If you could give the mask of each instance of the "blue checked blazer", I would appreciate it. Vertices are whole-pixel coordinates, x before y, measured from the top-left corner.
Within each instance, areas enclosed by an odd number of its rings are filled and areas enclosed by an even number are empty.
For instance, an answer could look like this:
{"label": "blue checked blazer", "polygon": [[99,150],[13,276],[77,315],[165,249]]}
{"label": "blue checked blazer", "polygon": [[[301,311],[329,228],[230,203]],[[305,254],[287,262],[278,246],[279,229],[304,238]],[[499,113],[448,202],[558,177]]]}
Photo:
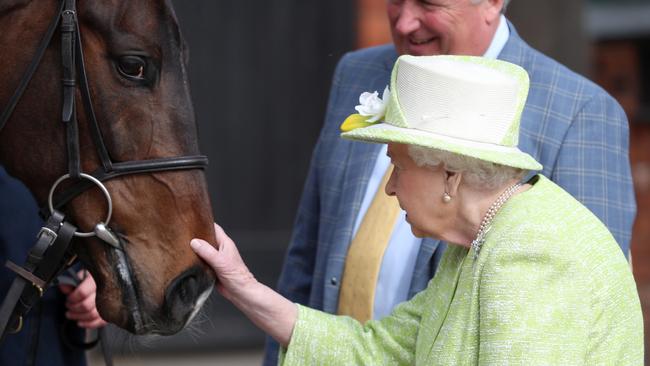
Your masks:
{"label": "blue checked blazer", "polygon": [[[519,147],[533,156],[545,167],[542,173],[564,188],[594,212],[612,232],[624,253],[628,253],[631,231],[636,210],[628,152],[629,137],[627,118],[618,103],[600,87],[532,48],[523,41],[509,22],[510,36],[498,58],[521,66],[528,71],[531,83],[527,103],[522,116]],[[296,219],[293,233],[278,286],[279,292],[293,301],[331,313],[337,310],[340,280],[354,224],[380,145],[343,140],[339,136],[341,123],[354,109],[360,94],[365,91],[382,91],[389,82],[391,69],[398,55],[391,44],[348,53],[340,60],[334,75],[325,122],[315,148]],[[437,240],[425,239],[420,249],[410,290],[410,296],[424,289],[435,271],[442,247]],[[276,364],[277,345],[272,342],[266,346],[265,365]]]}

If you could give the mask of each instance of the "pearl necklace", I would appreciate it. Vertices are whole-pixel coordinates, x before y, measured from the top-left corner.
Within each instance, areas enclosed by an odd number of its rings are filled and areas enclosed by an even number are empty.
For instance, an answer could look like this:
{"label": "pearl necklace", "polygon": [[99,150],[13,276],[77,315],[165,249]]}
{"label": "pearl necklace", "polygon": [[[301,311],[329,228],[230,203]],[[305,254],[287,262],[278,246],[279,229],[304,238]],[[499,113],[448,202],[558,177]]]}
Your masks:
{"label": "pearl necklace", "polygon": [[474,249],[474,259],[475,261],[478,257],[481,247],[485,240],[485,236],[491,228],[492,221],[498,211],[501,207],[515,192],[522,184],[518,182],[508,188],[495,200],[486,213],[479,227],[479,230],[476,237],[471,244],[471,248]]}

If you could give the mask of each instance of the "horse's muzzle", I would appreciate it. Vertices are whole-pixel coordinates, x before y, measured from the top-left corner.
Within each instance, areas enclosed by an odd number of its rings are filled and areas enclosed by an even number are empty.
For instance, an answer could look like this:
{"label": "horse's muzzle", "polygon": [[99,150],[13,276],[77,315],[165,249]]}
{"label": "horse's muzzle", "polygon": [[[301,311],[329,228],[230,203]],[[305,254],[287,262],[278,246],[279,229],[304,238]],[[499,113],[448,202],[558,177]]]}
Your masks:
{"label": "horse's muzzle", "polygon": [[205,268],[197,265],[192,267],[181,274],[174,279],[167,288],[165,292],[162,310],[166,325],[165,329],[157,329],[160,334],[173,334],[181,330],[193,317],[199,310],[211,292],[214,283],[214,279],[206,273]]}

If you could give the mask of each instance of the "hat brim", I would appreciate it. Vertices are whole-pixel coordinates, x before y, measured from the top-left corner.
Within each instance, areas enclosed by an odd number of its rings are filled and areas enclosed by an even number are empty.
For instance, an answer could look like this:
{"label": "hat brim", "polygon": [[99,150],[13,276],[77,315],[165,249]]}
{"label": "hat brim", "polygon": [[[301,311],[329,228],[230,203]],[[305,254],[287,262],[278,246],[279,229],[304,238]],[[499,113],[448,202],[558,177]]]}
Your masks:
{"label": "hat brim", "polygon": [[356,129],[342,133],[341,137],[352,140],[381,143],[398,143],[442,150],[502,165],[528,170],[541,170],[543,166],[531,156],[517,148],[465,140],[415,129],[399,127],[385,123],[380,123],[370,126]]}

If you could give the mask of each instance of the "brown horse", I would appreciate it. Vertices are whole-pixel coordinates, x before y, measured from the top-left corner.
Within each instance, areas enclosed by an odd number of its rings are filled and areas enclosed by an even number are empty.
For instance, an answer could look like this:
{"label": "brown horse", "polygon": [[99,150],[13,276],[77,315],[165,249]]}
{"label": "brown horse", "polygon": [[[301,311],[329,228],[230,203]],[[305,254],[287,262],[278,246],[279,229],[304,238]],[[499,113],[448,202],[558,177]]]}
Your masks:
{"label": "brown horse", "polygon": [[[93,112],[84,104],[81,87],[77,83],[71,94],[76,106],[80,171],[89,174],[100,169],[106,162],[98,151],[98,140],[93,137],[93,113],[96,118],[101,143],[112,162],[154,161],[177,157],[198,155],[197,131],[188,87],[187,52],[171,4],[163,0],[79,0],[75,11],[68,12],[77,19]],[[104,319],[137,334],[172,334],[182,329],[196,313],[213,287],[214,276],[191,251],[188,244],[192,237],[213,238],[211,209],[203,171],[196,169],[178,170],[172,167],[161,171],[146,171],[101,178],[112,198],[113,212],[109,225],[122,249],[107,245],[96,237],[76,238],[72,244],[81,261],[88,267],[98,284],[97,306]],[[9,173],[25,183],[41,205],[46,205],[49,190],[58,178],[69,172],[69,142],[61,118],[65,105],[62,89],[62,49],[61,30],[56,30],[35,73],[0,133],[0,161]],[[0,8],[0,111],[7,105],[52,21],[63,7],[61,0],[1,0]],[[93,233],[94,226],[105,218],[108,204],[101,190],[95,187],[83,191],[61,208],[80,231]],[[74,179],[68,179],[62,185],[64,190]]]}

